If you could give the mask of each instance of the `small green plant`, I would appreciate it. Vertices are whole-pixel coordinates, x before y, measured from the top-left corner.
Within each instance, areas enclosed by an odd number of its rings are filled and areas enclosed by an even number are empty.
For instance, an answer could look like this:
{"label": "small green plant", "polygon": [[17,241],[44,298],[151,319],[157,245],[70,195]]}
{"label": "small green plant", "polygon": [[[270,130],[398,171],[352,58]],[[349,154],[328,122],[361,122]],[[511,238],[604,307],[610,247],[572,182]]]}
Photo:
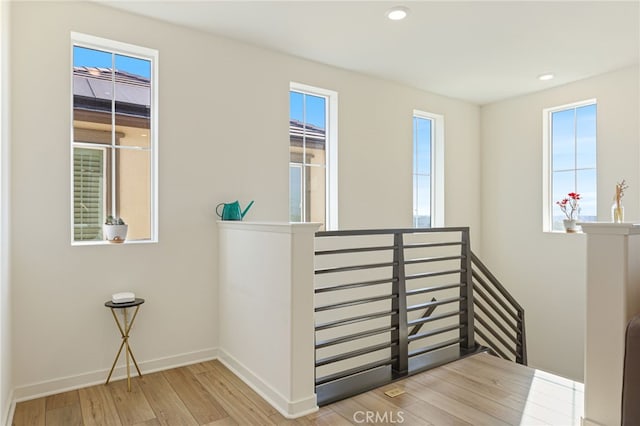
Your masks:
{"label": "small green plant", "polygon": [[124,225],[126,224],[122,218],[115,218],[114,216],[110,215],[106,218],[105,223],[105,225]]}

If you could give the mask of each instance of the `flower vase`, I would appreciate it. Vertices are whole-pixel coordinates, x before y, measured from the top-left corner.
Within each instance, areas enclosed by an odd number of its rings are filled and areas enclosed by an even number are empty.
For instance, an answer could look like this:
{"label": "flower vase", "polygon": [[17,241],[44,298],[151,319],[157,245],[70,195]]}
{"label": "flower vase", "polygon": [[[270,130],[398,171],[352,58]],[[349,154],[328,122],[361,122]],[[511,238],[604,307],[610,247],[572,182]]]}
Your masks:
{"label": "flower vase", "polygon": [[624,221],[624,206],[620,203],[614,202],[614,203],[611,210],[612,220],[613,223],[623,223]]}
{"label": "flower vase", "polygon": [[577,220],[573,219],[564,219],[563,222],[564,227],[566,233],[574,233],[578,232],[579,229],[577,224]]}

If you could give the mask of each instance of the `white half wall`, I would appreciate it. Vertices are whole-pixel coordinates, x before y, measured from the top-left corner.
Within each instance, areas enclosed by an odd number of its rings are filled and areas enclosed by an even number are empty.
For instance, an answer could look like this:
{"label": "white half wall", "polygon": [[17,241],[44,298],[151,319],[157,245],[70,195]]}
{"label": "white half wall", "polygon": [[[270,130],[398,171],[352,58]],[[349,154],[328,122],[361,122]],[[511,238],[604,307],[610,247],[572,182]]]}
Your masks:
{"label": "white half wall", "polygon": [[[339,92],[339,221],[341,228],[410,227],[412,220],[412,113],[415,108],[445,116],[445,151],[446,225],[471,226],[474,244],[480,243],[479,107],[378,79],[292,57],[87,2],[11,2],[11,173],[11,249],[13,386],[27,392],[41,384],[62,389],[71,377],[76,386],[92,374],[109,368],[120,339],[108,309],[102,305],[114,292],[128,290],[145,299],[130,339],[138,362],[180,358],[182,354],[211,353],[218,348],[218,269],[215,206],[220,202],[256,200],[246,220],[288,221],[288,137],[289,83],[294,81]],[[70,191],[70,110],[71,30],[159,50],[159,244],[127,244],[119,246],[71,246],[69,241]]]}
{"label": "white half wall", "polygon": [[481,107],[482,134],[482,224],[483,234],[481,258],[525,308],[529,365],[579,381],[583,381],[586,265],[586,239],[584,234],[542,233],[542,109],[593,98],[597,98],[598,214],[600,220],[610,220],[610,209],[616,181],[626,179],[630,187],[624,198],[626,220],[631,222],[640,219],[640,129],[639,125],[640,107],[639,70],[636,66],[541,92],[488,105]]}
{"label": "white half wall", "polygon": [[220,360],[288,418],[295,418],[317,410],[315,389],[314,290],[314,233],[321,227],[319,223],[267,223],[220,221],[219,226],[219,288]]}

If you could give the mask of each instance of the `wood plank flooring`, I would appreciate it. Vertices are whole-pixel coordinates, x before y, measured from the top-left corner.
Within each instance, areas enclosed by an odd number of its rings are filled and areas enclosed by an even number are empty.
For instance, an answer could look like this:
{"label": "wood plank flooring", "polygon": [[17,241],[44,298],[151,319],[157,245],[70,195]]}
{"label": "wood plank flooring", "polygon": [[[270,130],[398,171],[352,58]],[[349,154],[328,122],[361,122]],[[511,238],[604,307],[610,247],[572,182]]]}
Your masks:
{"label": "wood plank flooring", "polygon": [[[13,421],[14,426],[90,426],[167,425],[171,426],[286,425],[323,425],[328,426],[398,424],[422,426],[427,425],[542,425],[565,426],[579,425],[583,409],[583,385],[578,383],[530,368],[518,365],[484,354],[477,355],[425,372],[366,393],[323,407],[316,413],[293,420],[286,419],[216,360],[151,374],[132,380],[132,392],[127,392],[126,380],[122,380],[23,402],[17,404]],[[385,395],[385,391],[396,388],[405,392],[393,398]]]}

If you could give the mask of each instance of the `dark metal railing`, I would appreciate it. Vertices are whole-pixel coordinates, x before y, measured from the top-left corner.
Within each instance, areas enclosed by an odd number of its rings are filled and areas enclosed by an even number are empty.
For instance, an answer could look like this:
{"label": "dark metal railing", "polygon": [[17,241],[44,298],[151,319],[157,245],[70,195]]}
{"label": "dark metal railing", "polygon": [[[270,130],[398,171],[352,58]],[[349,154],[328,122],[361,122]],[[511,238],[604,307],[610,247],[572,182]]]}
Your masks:
{"label": "dark metal railing", "polygon": [[481,350],[488,350],[501,357],[526,364],[526,348],[523,309],[470,250],[469,228],[456,228],[369,230],[317,232],[316,237],[316,286],[315,290],[316,334],[316,390],[319,404],[326,404],[426,369],[452,361]]}
{"label": "dark metal railing", "polygon": [[[474,339],[474,324],[468,228],[450,228],[416,229],[341,231],[320,232],[316,234],[316,388],[319,404],[325,404],[422,370],[454,360],[478,349]],[[327,240],[337,243],[323,249],[322,243]]]}
{"label": "dark metal railing", "polygon": [[494,354],[526,366],[527,359],[524,310],[475,254],[471,252],[472,270],[472,279],[474,294],[474,312],[476,323],[474,330],[480,343],[490,349]]}

